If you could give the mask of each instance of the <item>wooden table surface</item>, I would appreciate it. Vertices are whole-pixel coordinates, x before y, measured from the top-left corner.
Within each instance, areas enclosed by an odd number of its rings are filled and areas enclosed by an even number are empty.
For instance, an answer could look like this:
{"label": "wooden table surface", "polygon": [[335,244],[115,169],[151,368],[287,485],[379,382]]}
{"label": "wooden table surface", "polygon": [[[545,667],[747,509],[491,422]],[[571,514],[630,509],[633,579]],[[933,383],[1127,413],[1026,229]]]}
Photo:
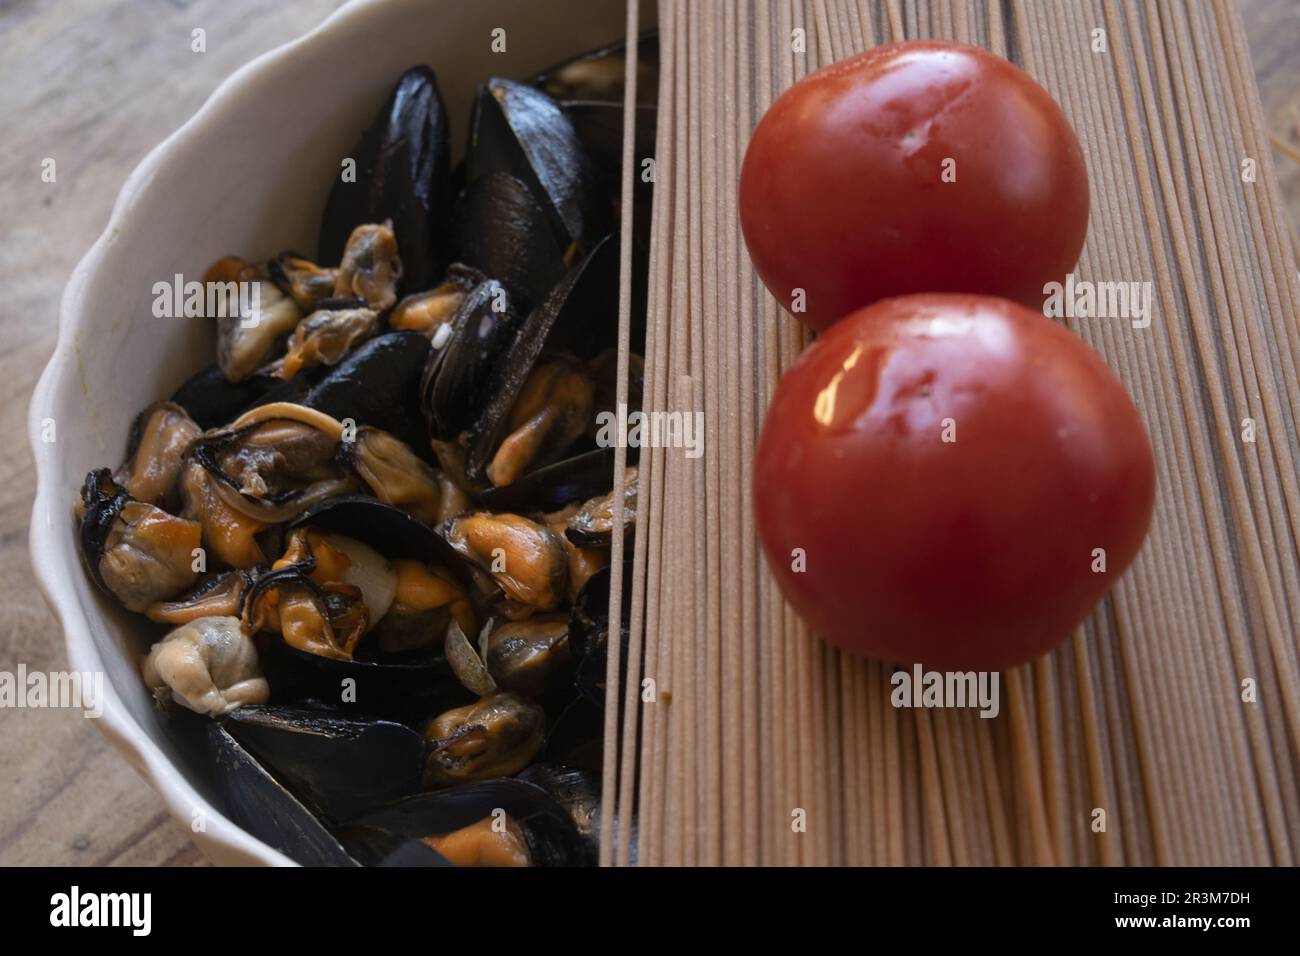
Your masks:
{"label": "wooden table surface", "polygon": [[[53,347],[59,299],[66,277],[106,224],[118,188],[145,153],[192,114],[223,78],[247,60],[310,29],[340,4],[340,0],[47,0],[0,4],[0,121],[7,133],[0,157],[0,272],[4,299],[0,311],[0,433],[11,437],[11,452],[0,457],[0,671],[48,671],[66,668],[62,635],[34,585],[26,546],[34,477],[26,437],[27,406],[32,388]],[[205,863],[184,828],[170,819],[158,798],[76,710],[0,710],[0,865],[193,865]],[[1266,110],[1278,145],[1274,155],[1295,222],[1300,223],[1300,5],[1291,0],[1241,0]],[[207,52],[191,52],[191,32],[197,27],[206,30]],[[42,182],[42,161],[49,156],[57,162],[57,182]]]}

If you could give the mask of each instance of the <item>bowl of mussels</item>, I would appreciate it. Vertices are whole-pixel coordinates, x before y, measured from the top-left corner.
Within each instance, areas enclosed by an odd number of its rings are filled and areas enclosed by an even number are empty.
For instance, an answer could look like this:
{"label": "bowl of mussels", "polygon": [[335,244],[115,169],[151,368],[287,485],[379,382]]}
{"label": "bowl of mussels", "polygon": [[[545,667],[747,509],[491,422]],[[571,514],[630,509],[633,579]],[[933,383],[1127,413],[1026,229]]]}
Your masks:
{"label": "bowl of mussels", "polygon": [[[609,619],[612,546],[634,534],[636,453],[626,452],[621,518],[614,499],[615,450],[600,442],[596,422],[616,404],[621,283],[631,286],[627,395],[639,401],[646,261],[620,198],[627,44],[622,8],[529,11],[529,5],[400,2],[350,4],[307,37],[251,63],[224,84],[193,119],[145,159],[123,189],[107,231],[72,276],[62,307],[58,347],[35,395],[30,419],[40,478],[31,536],[37,574],[65,629],[73,669],[107,674],[102,725],[216,862],[322,865],[592,865],[598,858],[607,648],[625,629]],[[637,155],[653,153],[656,39],[638,36]],[[633,244],[631,274],[619,275],[623,237]]]}

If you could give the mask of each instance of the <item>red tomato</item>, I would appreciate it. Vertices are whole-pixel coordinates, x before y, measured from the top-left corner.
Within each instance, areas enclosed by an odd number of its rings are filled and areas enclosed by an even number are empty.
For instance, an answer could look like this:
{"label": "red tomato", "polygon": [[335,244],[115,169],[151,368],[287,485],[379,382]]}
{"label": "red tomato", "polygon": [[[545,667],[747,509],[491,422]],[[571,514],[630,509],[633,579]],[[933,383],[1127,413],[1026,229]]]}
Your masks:
{"label": "red tomato", "polygon": [[[1144,426],[1126,391],[1099,356],[1067,329],[1015,303],[991,297],[931,293],[887,300],[850,315],[817,340],[781,378],[756,452],[752,495],[767,560],[787,600],[822,636],[841,647],[870,657],[940,669],[998,669],[1028,661],[1068,637],[1136,556],[1150,523],[1154,493],[1154,464]],[[1105,572],[1094,573],[1095,549],[1104,549]],[[800,548],[807,568],[797,571]]]}
{"label": "red tomato", "polygon": [[[983,50],[963,45],[918,41],[879,47],[811,74],[782,95],[759,122],[745,157],[740,182],[740,213],[744,237],[755,267],[771,293],[799,318],[820,331],[853,310],[883,298],[919,292],[951,291],[999,295],[1041,309],[1044,283],[1063,279],[1077,262],[1086,234],[1090,193],[1082,153],[1067,119],[1050,95],[1022,70]],[[805,312],[799,313],[793,290],[805,290]],[[945,168],[956,181],[944,182]]]}

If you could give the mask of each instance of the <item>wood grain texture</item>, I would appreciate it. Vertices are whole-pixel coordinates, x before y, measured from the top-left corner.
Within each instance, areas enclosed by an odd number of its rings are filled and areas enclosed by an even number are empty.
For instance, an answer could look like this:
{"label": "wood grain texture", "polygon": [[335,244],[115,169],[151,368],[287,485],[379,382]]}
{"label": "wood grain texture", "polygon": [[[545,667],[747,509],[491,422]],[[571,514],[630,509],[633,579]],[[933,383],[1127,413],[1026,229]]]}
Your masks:
{"label": "wood grain texture", "polygon": [[[27,537],[34,481],[25,423],[31,391],[54,346],[59,299],[67,276],[104,227],[121,184],[144,154],[193,114],[220,82],[246,61],[309,30],[340,5],[340,0],[198,0],[188,3],[157,0],[22,0],[0,3],[0,112],[7,134],[0,155],[0,206],[4,211],[0,258],[5,303],[0,312],[0,429],[11,441],[0,465],[0,669],[58,670],[67,667],[62,636],[35,586],[29,564]],[[205,862],[184,828],[170,819],[158,798],[78,711],[62,710],[0,710],[0,863],[8,865],[193,865]],[[191,52],[191,30],[205,29],[207,53]],[[56,159],[56,183],[41,182],[42,160]]]}
{"label": "wood grain texture", "polygon": [[[0,262],[5,304],[0,310],[0,427],[12,442],[0,465],[0,669],[58,670],[66,666],[62,636],[33,584],[26,547],[34,477],[25,435],[27,404],[36,378],[53,348],[59,296],[71,268],[103,229],[121,183],[143,155],[191,114],[226,76],[243,62],[313,27],[338,5],[338,0],[266,0],[167,2],[160,0],[20,0],[0,3],[0,115],[7,133],[0,157],[0,209],[4,209]],[[0,710],[0,864],[191,865],[204,862],[182,827],[169,819],[157,797],[77,712],[56,710]],[[1300,144],[1300,48],[1295,0],[1242,0],[1272,131],[1284,142]],[[1281,153],[1276,160],[1294,219],[1300,220],[1300,166]],[[207,30],[207,53],[192,53],[189,38],[195,26]],[[43,183],[39,174],[45,156],[57,161],[57,183]]]}

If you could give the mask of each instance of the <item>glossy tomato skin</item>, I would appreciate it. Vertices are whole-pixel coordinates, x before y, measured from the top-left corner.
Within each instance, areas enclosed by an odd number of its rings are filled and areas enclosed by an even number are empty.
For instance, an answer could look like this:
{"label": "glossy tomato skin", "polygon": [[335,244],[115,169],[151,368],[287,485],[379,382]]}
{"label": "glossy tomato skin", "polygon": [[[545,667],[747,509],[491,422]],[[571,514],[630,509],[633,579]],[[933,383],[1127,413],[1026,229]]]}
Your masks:
{"label": "glossy tomato skin", "polygon": [[[769,566],[789,602],[826,640],[866,657],[942,670],[997,669],[1029,661],[1069,636],[1135,558],[1149,526],[1154,500],[1154,463],[1144,426],[1127,392],[1098,355],[1067,329],[1020,305],[991,297],[933,294],[890,299],[850,315],[818,339],[781,378],[756,451],[752,488],[758,527]],[[1096,548],[1105,549],[1106,573],[1092,572]],[[793,570],[793,549],[804,549],[806,571]]]}
{"label": "glossy tomato skin", "polygon": [[[813,73],[779,97],[758,124],[742,165],[739,200],[743,234],[754,265],[769,290],[801,319],[819,331],[858,308],[887,297],[933,291],[984,293],[1010,298],[1041,310],[1044,283],[1064,278],[1078,260],[1087,228],[1089,193],[1083,154],[1069,122],[1051,96],[1022,70],[982,49],[949,43],[915,41],[876,48]],[[793,309],[795,288],[805,290],[804,312]],[[945,160],[954,160],[955,181],[944,182]]]}

